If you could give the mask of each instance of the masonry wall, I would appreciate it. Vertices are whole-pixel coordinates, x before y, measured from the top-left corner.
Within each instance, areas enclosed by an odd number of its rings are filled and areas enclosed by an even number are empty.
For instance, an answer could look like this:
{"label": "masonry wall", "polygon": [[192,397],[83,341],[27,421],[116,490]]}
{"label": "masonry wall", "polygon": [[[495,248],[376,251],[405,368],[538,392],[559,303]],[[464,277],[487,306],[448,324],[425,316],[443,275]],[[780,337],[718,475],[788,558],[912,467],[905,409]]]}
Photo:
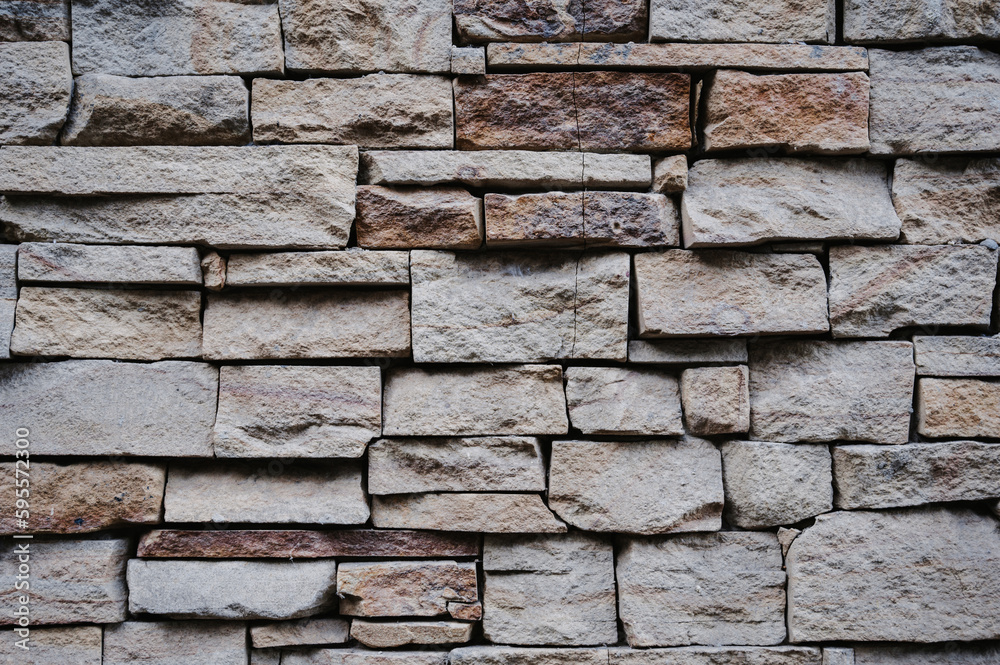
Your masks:
{"label": "masonry wall", "polygon": [[1000,344],[997,286],[1000,216],[1000,4],[993,0],[506,0],[148,0],[16,0],[0,5],[0,420],[0,662],[47,665],[993,665],[1000,662]]}

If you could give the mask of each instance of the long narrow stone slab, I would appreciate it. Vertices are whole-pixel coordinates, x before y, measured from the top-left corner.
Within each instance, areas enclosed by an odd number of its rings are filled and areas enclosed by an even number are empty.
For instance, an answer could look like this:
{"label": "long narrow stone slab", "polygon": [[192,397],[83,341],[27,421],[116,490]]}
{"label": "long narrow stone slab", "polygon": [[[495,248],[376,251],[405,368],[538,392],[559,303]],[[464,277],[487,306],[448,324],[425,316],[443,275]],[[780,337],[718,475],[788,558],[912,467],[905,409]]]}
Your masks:
{"label": "long narrow stone slab", "polygon": [[281,662],[285,665],[449,665],[449,651],[380,651],[358,648],[340,649],[329,649],[289,650],[282,653]]}
{"label": "long narrow stone slab", "polygon": [[567,531],[566,525],[555,517],[537,494],[501,493],[431,493],[384,496],[374,496],[372,500],[372,522],[376,528],[409,529],[495,533],[559,533]]}
{"label": "long narrow stone slab", "polygon": [[346,643],[349,638],[349,621],[339,618],[309,618],[292,621],[278,622],[250,627],[251,641],[254,648],[273,648],[287,646],[334,644]]}
{"label": "long narrow stone slab", "polygon": [[351,622],[351,637],[361,644],[370,648],[393,648],[414,645],[459,644],[471,641],[474,624],[470,623],[450,621],[403,621],[381,622],[356,619]]}
{"label": "long narrow stone slab", "polygon": [[699,339],[695,340],[679,339],[669,339],[665,340],[633,340],[628,343],[629,363],[636,364],[682,365],[702,365],[745,364],[748,358],[747,351],[747,343],[745,339]]}
{"label": "long narrow stone slab", "polygon": [[10,338],[15,322],[16,304],[18,295],[17,266],[18,245],[4,244],[0,246],[0,359],[10,359]]}
{"label": "long narrow stone slab", "polygon": [[589,0],[585,3],[571,0],[551,0],[527,6],[511,4],[458,0],[454,6],[455,23],[460,37],[463,41],[476,43],[501,41],[520,42],[579,42],[605,39],[624,42],[641,41],[646,39],[647,9],[646,3],[639,0],[609,2],[598,0]]}
{"label": "long narrow stone slab", "polygon": [[993,644],[971,644],[949,643],[945,645],[878,645],[854,644],[854,656],[856,665],[936,665],[944,663],[951,665],[988,665],[1000,659],[1000,646]]}
{"label": "long narrow stone slab", "polygon": [[106,627],[104,634],[103,665],[131,665],[137,662],[149,663],[153,665],[170,665],[183,662],[192,665],[246,665],[246,624],[237,622],[173,621],[153,622],[128,621],[123,623]]}
{"label": "long narrow stone slab", "polygon": [[955,378],[949,379],[921,378],[918,384],[916,431],[923,436],[935,438],[951,437],[960,438],[1000,438],[1000,381]]}
{"label": "long narrow stone slab", "polygon": [[449,602],[478,602],[477,570],[475,563],[461,563],[452,561],[394,562],[351,562],[338,565],[337,594],[341,599],[339,612],[343,615],[366,617],[383,617],[412,616],[431,617],[447,615]]}
{"label": "long narrow stone slab", "polygon": [[451,651],[450,658],[451,665],[608,665],[608,648],[540,648],[482,645],[458,648]]}
{"label": "long narrow stone slab", "polygon": [[849,0],[844,7],[844,40],[853,43],[874,43],[878,44],[941,41],[980,41],[1000,38],[1000,22],[996,19],[1000,13],[1000,7],[995,0],[948,0],[941,2],[930,0],[892,0],[884,2],[869,0]]}
{"label": "long narrow stone slab", "polygon": [[[25,660],[26,654],[30,655],[32,665],[64,665],[69,662],[78,665],[102,665],[102,626],[75,626],[71,627],[30,627],[26,652],[19,636],[0,641],[0,659],[7,663],[16,663],[20,660]],[[0,35],[2,35],[3,22],[0,17]]]}
{"label": "long narrow stone slab", "polygon": [[226,285],[232,287],[317,286],[406,286],[410,284],[409,253],[396,251],[369,251],[354,249],[345,251],[270,253],[262,254],[234,254],[229,257],[226,272]]}
{"label": "long narrow stone slab", "polygon": [[917,373],[921,376],[954,377],[1000,376],[1000,336],[988,337],[956,336],[935,336],[915,335],[913,339]]}
{"label": "long narrow stone slab", "polygon": [[18,280],[22,282],[80,282],[141,284],[202,285],[202,274],[197,249],[186,247],[109,246],[62,243],[23,243],[18,246]]}
{"label": "long narrow stone slab", "polygon": [[71,360],[51,363],[8,363],[0,365],[0,426],[12,432],[28,423],[31,455],[137,455],[155,457],[211,457],[211,429],[215,418],[218,388],[218,369],[206,364],[183,361],[168,361],[145,364],[116,362],[108,360]]}
{"label": "long narrow stone slab", "polygon": [[16,0],[0,6],[0,41],[10,42],[25,41],[39,42],[52,41],[66,41],[70,40],[69,0]]}
{"label": "long narrow stone slab", "polygon": [[793,0],[750,0],[746,2],[734,3],[723,0],[652,0],[650,12],[650,41],[722,42],[803,42],[829,43],[836,40],[836,6],[826,0],[808,0],[804,2]]}
{"label": "long narrow stone slab", "polygon": [[839,662],[831,662],[825,659],[821,650],[815,647],[789,646],[778,646],[774,647],[687,647],[652,649],[632,649],[611,647],[608,651],[610,665],[715,665],[719,663],[738,663],[742,665],[847,665]]}
{"label": "long narrow stone slab", "polygon": [[[0,42],[0,97],[5,101],[0,110],[0,145],[51,145],[56,139],[68,113],[73,81],[69,66],[69,49],[64,42]],[[0,34],[4,31],[0,17]]]}

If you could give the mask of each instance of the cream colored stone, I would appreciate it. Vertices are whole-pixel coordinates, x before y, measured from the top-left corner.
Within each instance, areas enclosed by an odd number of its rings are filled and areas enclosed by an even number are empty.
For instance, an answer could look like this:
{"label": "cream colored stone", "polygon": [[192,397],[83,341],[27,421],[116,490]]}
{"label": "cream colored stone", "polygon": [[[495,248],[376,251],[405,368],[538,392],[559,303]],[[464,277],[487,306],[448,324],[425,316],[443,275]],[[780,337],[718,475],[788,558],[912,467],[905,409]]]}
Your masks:
{"label": "cream colored stone", "polygon": [[225,286],[227,277],[227,260],[214,251],[209,251],[202,257],[200,262],[203,284],[205,288],[211,291],[220,291]]}
{"label": "cream colored stone", "polygon": [[686,369],[682,374],[680,385],[686,424],[691,432],[698,435],[708,435],[742,433],[748,431],[750,426],[749,371],[745,364],[733,367],[710,367]]}
{"label": "cream colored stone", "polygon": [[573,427],[585,434],[663,435],[679,435],[684,433],[678,383],[675,375],[653,369],[632,369],[601,367],[571,367],[566,370],[566,393],[570,420]]}
{"label": "cream colored stone", "polygon": [[18,279],[22,282],[92,282],[106,284],[138,284],[202,285],[202,272],[197,249],[185,247],[165,247],[86,245],[66,243],[23,243],[18,246]]}
{"label": "cream colored stone", "polygon": [[479,47],[463,47],[453,46],[451,52],[451,73],[454,75],[486,75],[486,49]]}
{"label": "cream colored stone", "polygon": [[934,438],[947,437],[977,438],[981,437],[1000,438],[1000,382],[974,379],[945,379],[923,378],[917,384],[917,432],[922,436]]}
{"label": "cream colored stone", "polygon": [[[13,633],[0,643],[0,661],[7,665],[15,665],[20,662],[27,662],[28,656],[32,665],[65,665],[69,663],[76,665],[102,665],[102,626],[76,626],[74,627],[29,627],[26,645],[28,650],[24,650],[20,644],[22,637]],[[4,25],[0,17],[0,26]]]}
{"label": "cream colored stone", "polygon": [[338,568],[337,593],[341,599],[340,612],[345,615],[367,617],[383,617],[410,616],[433,617],[447,614],[447,601],[475,602],[478,598],[476,564],[451,561],[424,561],[414,562],[392,561],[388,562],[357,562],[341,563]]}
{"label": "cream colored stone", "polygon": [[294,621],[273,623],[259,625],[250,627],[251,642],[254,648],[273,648],[287,646],[337,644],[346,643],[349,638],[349,621],[339,618],[307,618]]}
{"label": "cream colored stone", "polygon": [[383,252],[353,249],[345,251],[269,253],[263,254],[235,254],[230,257],[226,274],[226,280],[229,286],[247,286],[264,287],[306,285],[325,286],[408,286],[410,282],[410,261],[408,252],[387,251]]}
{"label": "cream colored stone", "polygon": [[372,501],[372,520],[375,528],[498,533],[561,533],[566,531],[566,525],[555,517],[537,494],[437,493],[387,496],[373,496]]}
{"label": "cream colored stone", "polygon": [[1000,336],[988,337],[954,336],[936,336],[914,335],[913,339],[917,374],[923,376],[957,377],[1000,376]]}
{"label": "cream colored stone", "polygon": [[137,663],[156,665],[246,665],[246,624],[234,622],[175,621],[153,622],[129,621],[105,627],[103,657],[103,665],[130,665]]}
{"label": "cream colored stone", "polygon": [[18,245],[0,245],[0,359],[10,359],[10,340],[15,321],[16,305],[18,293],[17,274],[17,263]]}
{"label": "cream colored stone", "polygon": [[473,623],[441,621],[376,622],[356,619],[351,622],[351,637],[366,647],[375,648],[390,648],[414,645],[430,645],[466,643],[472,640]]}
{"label": "cream colored stone", "polygon": [[652,187],[654,191],[668,194],[682,192],[686,189],[688,180],[688,165],[686,155],[674,155],[655,161],[654,166]]}
{"label": "cream colored stone", "polygon": [[773,2],[758,0],[736,3],[719,0],[702,1],[696,0],[652,0],[650,11],[650,40],[709,42],[807,42],[832,43],[836,36],[836,9],[834,3],[823,0],[807,0],[803,2],[784,0]]}
{"label": "cream colored stone", "polygon": [[892,0],[881,2],[874,2],[870,0],[850,0],[844,6],[844,39],[853,43],[888,43],[995,39],[1000,38],[1000,5],[994,0],[977,1],[961,0],[946,0],[942,2],[934,2],[927,0]]}
{"label": "cream colored stone", "polygon": [[[74,83],[70,69],[68,44],[57,42],[19,42],[5,43],[0,40],[0,97],[4,102],[0,109],[0,145],[50,145],[54,143],[69,111],[69,105]],[[3,17],[0,15],[0,34],[3,30]]]}
{"label": "cream colored stone", "polygon": [[708,365],[747,363],[747,343],[745,339],[670,339],[666,340],[633,340],[629,342],[629,362],[633,364],[689,365],[703,364]]}

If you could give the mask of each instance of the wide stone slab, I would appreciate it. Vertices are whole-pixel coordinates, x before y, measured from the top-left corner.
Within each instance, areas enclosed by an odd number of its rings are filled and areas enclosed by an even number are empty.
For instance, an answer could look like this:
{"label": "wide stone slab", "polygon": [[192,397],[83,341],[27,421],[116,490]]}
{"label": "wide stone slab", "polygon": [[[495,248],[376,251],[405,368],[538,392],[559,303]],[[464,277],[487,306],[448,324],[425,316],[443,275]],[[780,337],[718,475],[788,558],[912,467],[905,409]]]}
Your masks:
{"label": "wide stone slab", "polygon": [[217,457],[311,457],[359,457],[364,453],[367,443],[381,434],[381,376],[378,366],[361,367],[255,366],[244,365],[220,367],[219,404],[213,434],[213,449]]}
{"label": "wide stone slab", "polygon": [[664,340],[633,340],[629,342],[629,362],[633,364],[686,365],[713,365],[746,363],[748,358],[747,351],[747,341],[743,339],[668,339]]}
{"label": "wide stone slab", "polygon": [[958,665],[986,665],[1000,658],[1000,648],[995,644],[962,644],[950,643],[946,645],[876,645],[854,644],[854,662],[858,665],[936,665],[943,663]]}
{"label": "wide stone slab", "polygon": [[741,159],[698,160],[688,171],[688,185],[682,198],[681,212],[685,248],[733,245],[747,245],[786,240],[896,240],[900,231],[900,222],[889,195],[886,166],[880,162],[857,159],[838,161],[807,159],[745,158]]}
{"label": "wide stone slab", "polygon": [[831,650],[812,647],[786,646],[775,647],[685,647],[662,649],[632,649],[611,647],[608,651],[610,665],[711,665],[737,663],[741,665],[822,665],[845,665],[847,664],[826,660],[823,653]]}
{"label": "wide stone slab", "polygon": [[182,361],[168,361],[153,363],[121,363],[108,360],[71,360],[51,363],[9,363],[0,365],[0,425],[12,432],[28,423],[31,455],[136,455],[156,457],[211,457],[211,430],[215,417],[218,389],[218,370],[206,364]]}
{"label": "wide stone slab", "polygon": [[409,294],[405,291],[370,291],[326,290],[306,291],[243,290],[210,295],[204,313],[204,356],[213,359],[273,359],[377,357],[408,356],[410,351]]}
{"label": "wide stone slab", "polygon": [[918,384],[917,409],[917,432],[922,436],[934,438],[944,437],[967,438],[1000,438],[1000,382],[974,379],[941,379],[921,378]]}
{"label": "wide stone slab", "polygon": [[956,377],[1000,376],[1000,336],[988,337],[956,336],[934,336],[914,335],[913,339],[917,374],[923,376]]}
{"label": "wide stone slab", "polygon": [[616,567],[619,595],[619,612],[629,645],[633,647],[672,646],[707,643],[711,645],[736,644],[766,645],[779,644],[785,639],[785,577],[780,546],[774,533],[722,532],[649,539],[626,540]]}
{"label": "wide stone slab", "polygon": [[247,624],[234,622],[177,621],[151,622],[127,621],[123,623],[106,627],[104,634],[103,665],[129,665],[139,662],[157,665],[247,665],[246,640]]}
{"label": "wide stone slab", "polygon": [[585,3],[571,0],[547,0],[529,5],[486,2],[479,0],[457,0],[454,7],[455,22],[460,39],[466,42],[555,42],[606,41],[623,42],[642,41],[646,40],[647,6],[642,1],[609,2],[605,0],[589,0]]}
{"label": "wide stone slab", "polygon": [[372,523],[378,529],[422,529],[429,530],[496,533],[561,533],[567,530],[566,525],[556,518],[537,494],[499,493],[431,493],[385,496],[373,496],[372,501]]}
{"label": "wide stone slab", "polygon": [[416,438],[382,439],[368,447],[367,492],[378,495],[430,492],[471,492],[544,491],[546,487],[546,472],[538,439],[530,437],[470,437],[466,438]]}
{"label": "wide stone slab", "polygon": [[365,523],[370,515],[362,483],[362,470],[358,462],[340,461],[326,464],[314,462],[307,465],[292,460],[277,473],[257,463],[218,462],[211,464],[171,463],[164,498],[165,522],[273,523],[357,525]]}
{"label": "wide stone slab", "polygon": [[359,186],[357,190],[357,210],[356,233],[359,246],[374,249],[477,249],[482,245],[484,234],[482,200],[460,187],[409,188],[405,187]]}
{"label": "wide stone slab", "polygon": [[250,627],[251,642],[254,648],[273,648],[286,646],[334,644],[346,643],[349,638],[349,621],[339,618],[307,618],[293,621],[270,623]]}
{"label": "wide stone slab", "polygon": [[944,41],[975,41],[1000,38],[1000,5],[994,0],[979,2],[968,0],[948,0],[944,2],[936,2],[929,0],[894,0],[890,2],[874,2],[870,0],[849,0],[844,7],[844,40],[853,43],[894,43]]}
{"label": "wide stone slab", "polygon": [[483,568],[486,575],[483,598],[484,616],[483,629],[485,638],[493,643],[526,645],[577,646],[612,643],[618,640],[613,548],[609,541],[585,534],[570,534],[535,536],[487,536],[484,543]]}
{"label": "wide stone slab", "polygon": [[368,251],[355,248],[345,251],[268,253],[264,254],[234,254],[229,257],[226,270],[225,284],[232,287],[317,286],[409,286],[409,253],[393,251]]}
{"label": "wide stone slab", "polygon": [[8,42],[27,41],[37,42],[54,41],[68,41],[70,37],[69,0],[17,0],[0,7],[0,41]]}
{"label": "wide stone slab", "polygon": [[568,430],[562,369],[554,365],[526,365],[520,366],[450,368],[391,368],[386,375],[383,399],[383,436],[533,435],[565,434]]}
{"label": "wide stone slab", "polygon": [[452,90],[450,80],[444,77],[397,74],[374,74],[358,78],[342,79],[319,78],[296,81],[259,78],[254,80],[252,114],[254,141],[258,143],[322,143],[356,145],[367,148],[452,148],[454,140]]}
{"label": "wide stone slab", "polygon": [[26,591],[16,589],[20,553],[28,547],[30,584],[30,622],[32,629],[37,625],[86,623],[117,623],[125,620],[129,593],[125,583],[125,570],[131,547],[128,539],[88,540],[11,540],[0,547],[0,574],[0,600],[8,610],[0,618],[0,625],[15,625],[19,619],[12,613],[20,606],[19,597]]}
{"label": "wide stone slab", "polygon": [[823,442],[839,440],[864,441],[885,444],[901,444],[908,440],[914,377],[912,345],[906,341],[865,342],[796,341],[755,344],[750,347],[751,438],[777,442]]}
{"label": "wide stone slab", "polygon": [[750,408],[748,384],[749,372],[745,364],[733,367],[706,367],[685,369],[681,376],[680,387],[685,421],[691,433],[702,436],[748,432],[750,424]]}
{"label": "wide stone slab", "polygon": [[180,619],[293,619],[320,613],[335,607],[336,564],[331,560],[317,561],[156,561],[133,559],[128,562],[129,612],[162,615]]}
{"label": "wide stone slab", "polygon": [[854,154],[866,152],[869,146],[868,132],[869,78],[863,72],[837,73],[758,75],[741,71],[723,70],[716,73],[707,86],[705,93],[704,146],[707,151],[739,149],[755,149],[780,150],[791,153]]}
{"label": "wide stone slab", "polygon": [[627,253],[553,253],[511,252],[476,255],[414,250],[411,254],[410,270],[413,287],[412,330],[414,361],[419,362],[534,362],[576,358],[625,360],[627,353],[629,274]]}
{"label": "wide stone slab", "polygon": [[18,280],[22,282],[78,283],[87,282],[106,284],[120,283],[141,285],[156,284],[185,285],[202,285],[202,272],[197,249],[185,247],[111,246],[64,243],[23,243],[18,246]]}
{"label": "wide stone slab", "polygon": [[912,51],[870,50],[871,101],[870,120],[871,153],[878,155],[909,155],[924,152],[964,152],[997,150],[1000,146],[1000,125],[994,101],[1000,92],[1000,55],[970,46],[949,46]]}
{"label": "wide stone slab", "polygon": [[[102,626],[77,626],[73,627],[29,627],[29,637],[26,643],[28,651],[24,650],[20,644],[21,636],[12,636],[0,643],[0,658],[2,662],[14,664],[26,660],[26,655],[30,656],[32,665],[64,665],[69,662],[78,665],[102,665]],[[4,27],[1,17],[0,19],[0,28]]]}
{"label": "wide stone slab", "polygon": [[27,476],[23,467],[15,471],[16,462],[0,463],[0,489],[15,497],[15,482],[30,477],[30,514],[26,528],[19,526],[13,510],[0,518],[0,533],[7,535],[17,533],[78,533],[159,522],[166,479],[166,468],[163,464],[95,461],[65,465],[37,462],[31,465]]}
{"label": "wide stone slab", "polygon": [[285,665],[449,665],[449,651],[380,651],[358,648],[340,649],[287,650],[282,653],[281,662]]}
{"label": "wide stone slab", "polygon": [[[73,86],[73,78],[70,70],[68,45],[58,42],[0,42],[0,96],[4,101],[0,114],[0,145],[51,145],[56,139],[68,113]],[[3,34],[3,18],[0,14],[0,34]]]}
{"label": "wide stone slab", "polygon": [[368,648],[392,648],[413,645],[459,644],[471,641],[474,624],[450,621],[422,621],[378,622],[356,619],[351,622],[351,637]]}
{"label": "wide stone slab", "polygon": [[585,434],[653,435],[668,436],[680,435],[684,433],[680,396],[677,378],[674,374],[652,369],[633,369],[602,367],[571,367],[566,370],[566,391],[569,415],[572,426]]}
{"label": "wide stone slab", "polygon": [[[827,311],[826,276],[816,256],[793,254],[756,254],[718,250],[699,251],[667,250],[638,254],[633,258],[637,291],[639,336],[648,338],[692,336],[825,333],[829,328]],[[784,304],[779,310],[772,306],[776,301]]]}
{"label": "wide stone slab", "polygon": [[474,602],[478,600],[476,564],[450,561],[395,562],[353,562],[340,564],[338,568],[337,593],[341,598],[340,613],[344,615],[367,617],[406,617],[411,616],[430,617],[448,615],[448,602]]}
{"label": "wide stone slab", "polygon": [[283,62],[280,19],[277,4],[272,2],[245,2],[205,0],[159,0],[152,6],[108,0],[74,0],[72,13],[73,69],[75,74],[98,73],[132,76],[166,76],[220,74],[283,74]]}
{"label": "wide stone slab", "polygon": [[559,517],[576,527],[590,531],[644,534],[661,534],[685,531],[712,531],[720,529],[723,504],[722,470],[720,454],[711,443],[694,437],[677,441],[603,442],[553,441],[550,468],[549,504]]}
{"label": "wide stone slab", "polygon": [[992,296],[996,285],[998,252],[982,246],[912,246],[843,246],[831,247],[829,251],[830,286],[829,291],[830,320],[833,337],[888,337],[894,330],[911,326],[932,329],[942,326],[965,326],[988,330],[994,305]]}
{"label": "wide stone slab", "polygon": [[817,517],[815,525],[804,530],[791,545],[786,560],[788,575],[788,624],[790,641],[885,641],[918,642],[963,641],[998,638],[1000,629],[995,619],[1000,608],[1000,579],[993,573],[1000,564],[1000,531],[994,518],[963,509],[930,508],[873,512],[837,512]]}
{"label": "wide stone slab", "polygon": [[201,334],[201,294],[197,291],[105,290],[62,288],[25,287],[20,290],[10,347],[12,355],[67,356],[77,358],[111,358],[141,360],[157,360],[167,358],[199,357],[202,353]]}
{"label": "wide stone slab", "polygon": [[802,2],[791,0],[752,0],[748,2],[734,3],[723,0],[652,0],[650,12],[650,41],[725,42],[807,42],[829,43],[836,40],[836,8],[826,0],[809,0]]}

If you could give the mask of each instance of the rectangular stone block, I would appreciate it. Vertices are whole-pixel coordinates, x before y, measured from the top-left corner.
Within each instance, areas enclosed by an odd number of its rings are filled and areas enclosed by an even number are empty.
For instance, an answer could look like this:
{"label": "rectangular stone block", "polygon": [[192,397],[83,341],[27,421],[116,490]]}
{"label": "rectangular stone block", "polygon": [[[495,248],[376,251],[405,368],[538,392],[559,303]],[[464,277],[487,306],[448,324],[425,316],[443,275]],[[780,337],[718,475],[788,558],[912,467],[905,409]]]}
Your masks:
{"label": "rectangular stone block", "polygon": [[409,293],[405,291],[355,291],[333,290],[304,291],[242,290],[234,292],[210,294],[204,314],[204,356],[213,359],[292,359],[408,356],[410,352]]}
{"label": "rectangular stone block", "polygon": [[370,186],[358,186],[357,191],[357,210],[356,233],[359,246],[374,249],[478,249],[484,242],[482,200],[459,187],[411,188]]}
{"label": "rectangular stone block", "polygon": [[732,643],[758,645],[780,644],[785,638],[785,577],[780,546],[775,534],[763,532],[721,532],[639,540],[626,540],[617,562],[620,615],[629,645],[633,647],[668,646],[708,643],[715,646]]}
{"label": "rectangular stone block", "polygon": [[994,0],[975,2],[968,0],[947,0],[943,2],[933,2],[929,0],[891,0],[887,2],[877,2],[870,0],[849,0],[844,7],[844,40],[853,43],[895,43],[941,41],[974,41],[1000,38],[1000,5]]}
{"label": "rectangular stone block", "polygon": [[247,629],[246,624],[233,622],[176,621],[150,622],[129,621],[106,627],[104,634],[103,665],[131,665],[138,662],[153,665],[247,665],[246,637]]}
{"label": "rectangular stone block", "polygon": [[537,494],[495,493],[430,493],[386,496],[374,496],[372,500],[372,520],[375,527],[381,529],[422,529],[429,530],[496,533],[559,533],[567,531],[566,525],[555,517]]}
{"label": "rectangular stone block", "polygon": [[537,648],[498,646],[487,645],[456,648],[450,654],[451,665],[608,665],[608,648]]}
{"label": "rectangular stone block", "polygon": [[171,463],[164,497],[165,517],[166,522],[320,524],[349,525],[365,524],[370,514],[362,484],[362,473],[359,463],[340,460],[334,463],[313,462],[306,465],[289,459],[276,473],[272,468],[252,462],[222,462],[193,464]]}
{"label": "rectangular stone block", "polygon": [[629,356],[628,361],[633,364],[686,365],[705,365],[738,364],[747,362],[747,341],[743,339],[667,339],[663,340],[631,340],[628,346]]}
{"label": "rectangular stone block", "polygon": [[336,564],[331,560],[309,561],[157,561],[133,559],[128,562],[129,612],[163,615],[178,619],[293,619],[320,613],[336,608]]}
{"label": "rectangular stone block", "polygon": [[880,162],[858,159],[839,161],[807,159],[744,158],[740,159],[698,160],[690,169],[681,207],[684,243],[687,248],[756,244],[790,240],[895,240],[900,234],[900,222],[889,195],[886,166]]}
{"label": "rectangular stone block", "polygon": [[107,0],[72,0],[73,72],[78,75],[94,72],[127,76],[166,76],[220,74],[282,74],[284,70],[278,5],[273,2],[247,2],[204,0],[158,0],[151,6]]}
{"label": "rectangular stone block", "polygon": [[568,429],[562,371],[558,365],[525,365],[505,367],[474,367],[458,369],[438,368],[392,368],[386,375],[383,397],[383,436],[535,435],[567,433]]}
{"label": "rectangular stone block", "polygon": [[27,544],[30,570],[30,627],[53,624],[99,623],[117,623],[125,620],[129,593],[125,583],[125,568],[131,548],[128,539],[86,540],[10,540],[0,547],[0,601],[9,610],[0,615],[0,626],[17,625],[18,619],[12,612],[21,605],[18,598],[26,592],[15,588],[20,553]]}
{"label": "rectangular stone block", "polygon": [[449,651],[379,651],[357,648],[344,649],[315,649],[283,652],[281,661],[285,665],[449,665]]}
{"label": "rectangular stone block", "polygon": [[917,374],[923,376],[956,377],[1000,376],[1000,336],[988,337],[954,336],[934,336],[914,335],[913,339]]}
{"label": "rectangular stone block", "polygon": [[69,0],[13,0],[0,7],[0,41],[8,42],[25,41],[66,41],[70,39],[69,16]]}
{"label": "rectangular stone block", "polygon": [[346,643],[349,638],[349,621],[339,618],[308,618],[294,621],[270,623],[250,627],[251,642],[254,648],[273,648],[287,646],[334,644]]}
{"label": "rectangular stone block", "polygon": [[685,369],[681,376],[681,392],[685,421],[691,432],[700,436],[741,433],[748,432],[750,424],[750,408],[748,384],[749,372],[745,364],[733,367],[709,367]]}
{"label": "rectangular stone block", "polygon": [[486,74],[486,53],[485,48],[473,46],[462,47],[458,46],[452,46],[451,55],[451,73],[454,75],[475,75],[477,76]]}
{"label": "rectangular stone block", "polygon": [[231,287],[322,286],[409,286],[409,253],[393,251],[370,251],[352,249],[345,251],[269,253],[263,254],[234,254],[229,257],[226,272],[226,285]]}
{"label": "rectangular stone block", "polygon": [[675,375],[653,369],[633,369],[602,367],[568,367],[566,371],[566,391],[569,415],[572,426],[585,434],[658,435],[682,435],[684,431],[678,382]]}
{"label": "rectangular stone block", "polygon": [[474,624],[462,622],[444,621],[413,621],[381,622],[356,619],[351,622],[351,637],[361,644],[370,648],[390,648],[413,645],[461,644],[471,641]]}
{"label": "rectangular stone block", "polygon": [[550,0],[530,5],[487,2],[480,0],[457,0],[454,7],[455,21],[460,39],[466,42],[563,42],[602,41],[622,42],[645,41],[647,33],[647,8],[645,3],[638,0],[627,0],[623,2],[610,2],[606,0],[589,0],[585,3],[568,0]]}
{"label": "rectangular stone block", "polygon": [[213,433],[213,447],[216,457],[295,458],[330,457],[353,458],[362,456],[368,443],[381,434],[381,373],[377,366],[360,367],[256,366],[243,365],[220,367],[219,405]]}
{"label": "rectangular stone block", "polygon": [[828,665],[818,648],[797,646],[779,646],[775,647],[686,647],[659,649],[647,649],[609,648],[609,665],[714,665],[718,663],[739,663],[743,665]]}
{"label": "rectangular stone block", "polygon": [[368,493],[379,495],[431,492],[465,492],[546,491],[546,473],[539,442],[535,437],[468,437],[443,439],[435,438],[381,439],[368,448]]}
{"label": "rectangular stone block", "polygon": [[168,361],[152,363],[123,363],[106,360],[71,360],[60,362],[36,363],[9,363],[0,365],[0,426],[11,432],[27,426],[32,455],[134,455],[156,457],[211,457],[211,429],[215,418],[218,389],[218,369],[206,364],[183,361]]}
{"label": "rectangular stone block", "polygon": [[[634,260],[637,295],[639,336],[644,337],[665,337],[807,333],[824,333],[829,329],[826,292],[826,276],[817,258],[811,255],[777,254],[756,254],[717,250],[700,251],[666,250],[635,255]],[[774,302],[782,302],[782,308],[774,308]]]}
{"label": "rectangular stone block", "polygon": [[67,288],[23,287],[18,300],[10,347],[11,353],[17,355],[115,358],[141,360],[157,360],[167,358],[199,357],[202,353],[201,334],[201,294],[197,291],[102,290]]}
{"label": "rectangular stone block", "polygon": [[721,70],[711,78],[705,90],[704,146],[707,151],[765,149],[792,153],[857,154],[868,151],[869,77],[862,72],[836,73],[757,75],[741,71]]}
{"label": "rectangular stone block", "polygon": [[[357,78],[341,79],[317,78],[298,81],[259,78],[254,80],[252,114],[254,141],[258,143],[322,143],[356,145],[366,148],[452,148],[454,143],[453,110],[451,81],[447,77],[379,73]],[[381,49],[389,45],[380,40],[377,47]]]}
{"label": "rectangular stone block", "polygon": [[[50,145],[54,143],[67,116],[73,87],[73,78],[70,70],[68,45],[60,42],[18,42],[4,43],[0,40],[0,97],[5,101],[0,110],[0,145]],[[4,31],[4,19],[0,13],[0,36]]]}
{"label": "rectangular stone block", "polygon": [[[74,627],[32,627],[27,642],[27,651],[20,646],[21,638],[12,636],[0,643],[0,662],[15,664],[30,657],[32,665],[64,665],[69,662],[78,665],[102,665],[102,626],[76,626]],[[0,16],[0,30],[5,26]]]}
{"label": "rectangular stone block", "polygon": [[918,383],[917,410],[917,430],[920,435],[933,438],[948,437],[963,438],[1000,437],[1000,382],[974,379],[944,379],[922,378]]}
{"label": "rectangular stone block", "polygon": [[622,253],[546,253],[512,252],[472,255],[445,252],[415,251],[411,255],[413,349],[415,362],[532,362],[576,358],[623,360],[627,357],[627,335],[629,286],[628,254]]}
{"label": "rectangular stone block", "polygon": [[340,611],[343,615],[369,617],[400,617],[413,616],[430,617],[448,615],[447,605],[450,601],[473,602],[478,600],[476,564],[450,561],[395,562],[359,562],[341,563],[338,568],[337,593],[341,598]]}
{"label": "rectangular stone block", "polygon": [[650,41],[723,42],[803,42],[832,43],[836,37],[836,6],[827,0],[807,0],[803,3],[792,0],[751,0],[747,2],[734,3],[726,0],[652,0],[650,11]]}
{"label": "rectangular stone block", "polygon": [[194,247],[110,246],[63,243],[23,243],[18,246],[18,279],[22,282],[90,282],[102,284],[138,284],[202,285],[202,274],[198,252]]}
{"label": "rectangular stone block", "polygon": [[987,665],[1000,658],[1000,648],[995,644],[959,644],[952,643],[945,645],[875,645],[859,644],[855,645],[853,662],[859,665],[937,665],[943,663],[958,665]]}
{"label": "rectangular stone block", "polygon": [[914,377],[912,345],[904,341],[797,341],[754,344],[750,349],[751,438],[764,441],[787,442],[867,441],[884,444],[902,444],[908,441]]}

